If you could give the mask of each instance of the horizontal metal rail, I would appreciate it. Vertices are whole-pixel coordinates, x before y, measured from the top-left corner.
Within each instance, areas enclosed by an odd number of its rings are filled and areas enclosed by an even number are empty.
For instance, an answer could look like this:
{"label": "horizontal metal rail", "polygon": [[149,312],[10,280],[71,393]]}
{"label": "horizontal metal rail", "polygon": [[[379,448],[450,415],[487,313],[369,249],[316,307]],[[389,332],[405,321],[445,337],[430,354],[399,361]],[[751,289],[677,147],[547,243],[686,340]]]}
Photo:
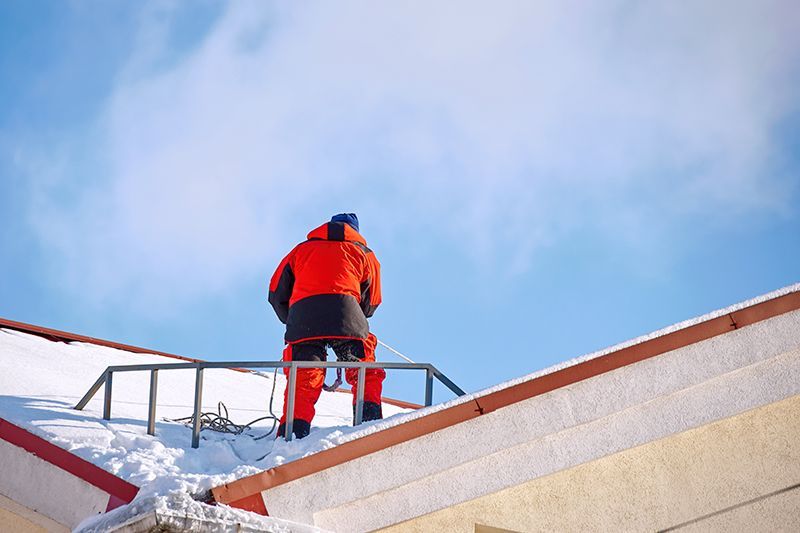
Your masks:
{"label": "horizontal metal rail", "polygon": [[423,363],[324,361],[236,361],[232,362],[197,362],[109,366],[101,375],[74,408],[81,411],[104,385],[103,419],[110,421],[113,386],[113,374],[123,372],[150,371],[147,433],[155,436],[155,421],[158,375],[160,370],[196,370],[195,381],[192,438],[192,448],[198,448],[200,439],[203,374],[206,369],[222,369],[289,368],[287,409],[285,429],[285,440],[292,441],[297,370],[307,368],[347,368],[358,369],[357,394],[354,418],[355,426],[363,421],[363,393],[367,369],[424,370],[426,374],[425,405],[430,406],[433,401],[433,379],[436,378],[457,396],[462,396],[466,393],[431,364]]}

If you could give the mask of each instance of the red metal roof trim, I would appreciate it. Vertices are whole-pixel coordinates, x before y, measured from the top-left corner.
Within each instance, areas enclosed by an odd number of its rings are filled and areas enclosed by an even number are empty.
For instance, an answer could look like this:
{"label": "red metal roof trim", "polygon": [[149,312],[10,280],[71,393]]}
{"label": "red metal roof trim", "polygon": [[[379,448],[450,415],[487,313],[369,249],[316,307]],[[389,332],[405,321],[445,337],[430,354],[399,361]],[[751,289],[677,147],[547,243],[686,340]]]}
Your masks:
{"label": "red metal roof trim", "polygon": [[58,330],[0,318],[0,327],[14,330],[39,336],[52,341],[71,342],[81,342],[113,348],[134,353],[151,354],[192,362],[200,362],[203,360],[190,358],[178,355],[148,349],[92,337],[75,334]]}
{"label": "red metal roof trim", "polygon": [[793,292],[648,340],[610,353],[477,398],[386,429],[245,478],[211,489],[215,501],[235,506],[240,501],[249,501],[252,496],[265,490],[349,461],[477,417],[501,408],[634,363],[666,353],[782,314],[800,309],[800,292]]}
{"label": "red metal roof trim", "polygon": [[229,503],[229,506],[252,512],[265,516],[270,516],[266,508],[262,497],[260,493],[256,493],[237,501]]}
{"label": "red metal roof trim", "polygon": [[106,512],[132,501],[138,492],[139,488],[132,484],[63,449],[4,419],[0,418],[0,438],[18,447],[22,448],[43,460],[77,477],[102,490],[110,495]]}

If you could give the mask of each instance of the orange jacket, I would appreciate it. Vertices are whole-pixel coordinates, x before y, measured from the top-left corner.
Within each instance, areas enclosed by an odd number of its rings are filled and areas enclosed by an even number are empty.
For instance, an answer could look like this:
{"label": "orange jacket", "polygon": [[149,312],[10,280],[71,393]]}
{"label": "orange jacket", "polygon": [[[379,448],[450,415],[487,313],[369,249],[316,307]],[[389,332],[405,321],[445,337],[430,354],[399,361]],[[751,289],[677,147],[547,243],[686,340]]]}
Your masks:
{"label": "orange jacket", "polygon": [[367,338],[369,333],[367,318],[371,316],[381,302],[380,265],[373,252],[367,247],[364,238],[349,225],[341,222],[328,222],[311,231],[306,240],[298,245],[282,260],[271,279],[269,289],[269,300],[280,320],[286,324],[285,341],[293,342],[315,338]]}

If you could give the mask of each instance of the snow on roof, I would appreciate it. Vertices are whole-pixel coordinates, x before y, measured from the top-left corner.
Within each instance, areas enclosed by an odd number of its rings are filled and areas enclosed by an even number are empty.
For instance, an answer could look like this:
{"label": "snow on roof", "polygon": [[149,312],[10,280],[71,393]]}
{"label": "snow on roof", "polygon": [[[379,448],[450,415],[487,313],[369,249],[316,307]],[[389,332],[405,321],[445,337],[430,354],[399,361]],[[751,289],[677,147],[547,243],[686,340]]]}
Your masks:
{"label": "snow on roof", "polygon": [[[207,508],[189,496],[201,495],[213,487],[301,457],[352,431],[352,398],[349,394],[324,392],[319,400],[312,434],[306,439],[289,443],[274,438],[274,434],[258,440],[272,429],[274,423],[268,420],[255,423],[253,428],[238,436],[202,431],[200,449],[191,449],[191,428],[173,420],[193,414],[194,370],[172,370],[159,372],[156,436],[146,435],[149,372],[129,372],[115,375],[111,420],[102,420],[102,394],[97,394],[82,412],[72,409],[107,366],[155,363],[175,363],[174,359],[156,355],[133,353],[94,344],[56,342],[10,329],[0,329],[0,358],[3,370],[0,377],[0,416],[139,487],[139,493],[129,507],[111,512],[121,517],[132,512],[156,509],[168,502],[171,507],[208,514]],[[252,373],[221,369],[207,369],[205,373],[203,411],[217,411],[217,402],[224,402],[231,420],[241,425],[267,415],[274,373]],[[285,378],[277,373],[273,410],[278,416],[282,409]],[[384,403],[384,413],[388,416],[403,412],[402,408]],[[250,514],[228,508],[227,513],[240,514],[239,519],[247,521]]]}

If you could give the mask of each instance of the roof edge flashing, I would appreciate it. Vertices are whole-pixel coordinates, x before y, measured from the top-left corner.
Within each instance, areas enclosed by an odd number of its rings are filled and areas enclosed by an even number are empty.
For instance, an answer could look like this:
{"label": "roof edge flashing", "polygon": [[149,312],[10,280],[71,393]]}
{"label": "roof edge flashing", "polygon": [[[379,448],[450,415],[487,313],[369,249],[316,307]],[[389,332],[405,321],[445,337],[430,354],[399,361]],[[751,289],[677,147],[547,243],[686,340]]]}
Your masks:
{"label": "roof edge flashing", "polygon": [[131,502],[139,491],[139,487],[132,484],[66,450],[51,443],[19,426],[0,417],[0,439],[20,448],[61,469],[105,492],[110,495],[107,511]]}

